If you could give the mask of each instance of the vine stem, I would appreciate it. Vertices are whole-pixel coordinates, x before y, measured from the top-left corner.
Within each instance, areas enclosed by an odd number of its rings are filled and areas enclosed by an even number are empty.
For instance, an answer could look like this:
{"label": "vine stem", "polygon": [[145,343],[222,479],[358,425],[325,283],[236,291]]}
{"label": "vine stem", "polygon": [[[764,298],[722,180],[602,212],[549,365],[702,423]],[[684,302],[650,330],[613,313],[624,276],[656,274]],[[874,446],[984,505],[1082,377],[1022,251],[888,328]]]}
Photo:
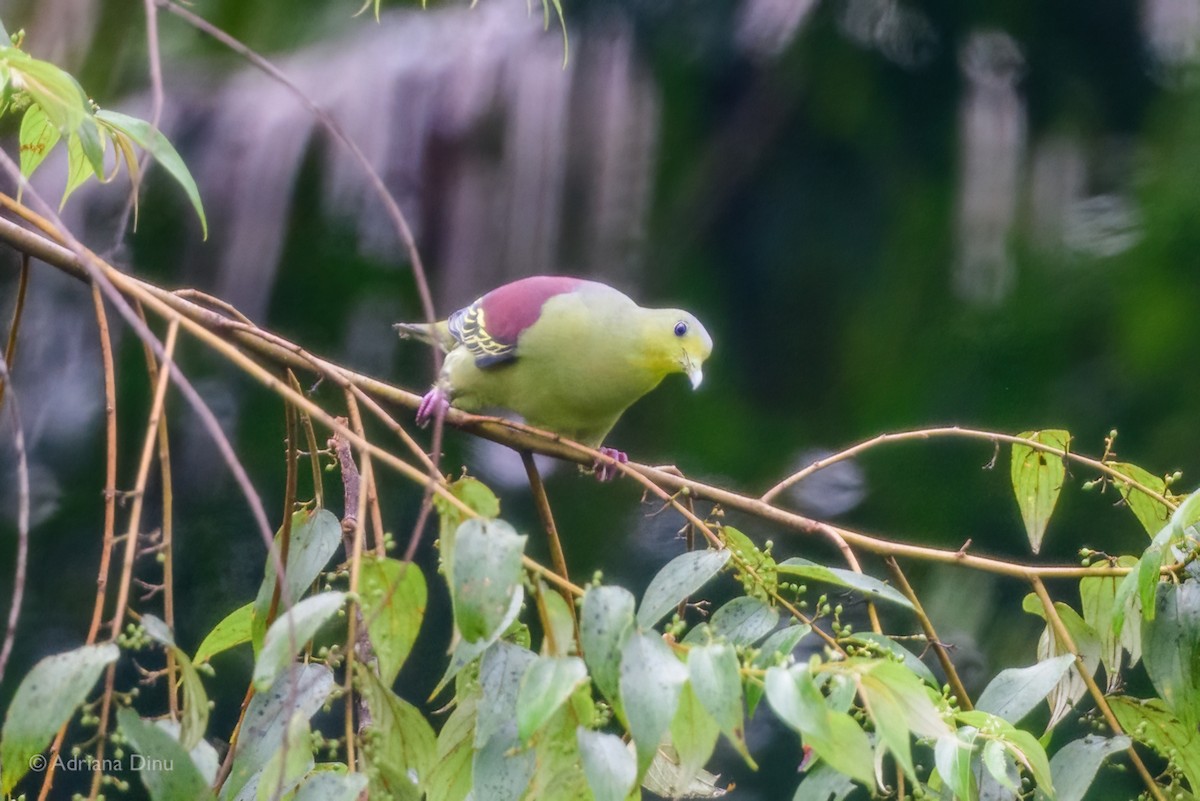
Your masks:
{"label": "vine stem", "polygon": [[22,319],[27,293],[29,277],[29,254],[22,254],[18,280],[17,294],[5,349],[3,356],[6,367],[4,374],[0,376],[0,405],[2,405],[9,377],[15,363],[18,333]]}
{"label": "vine stem", "polygon": [[[155,387],[133,489],[131,493],[132,500],[129,518],[125,534],[121,576],[117,591],[116,606],[110,629],[110,638],[115,641],[120,634],[126,615],[135,559],[137,555],[140,529],[146,487],[158,437],[159,425],[171,374],[171,363],[179,328],[178,324],[170,323],[163,346],[162,366]],[[113,698],[116,667],[116,662],[108,664],[97,734],[97,752],[89,799],[94,799],[98,796],[102,779],[107,729]]]}
{"label": "vine stem", "polygon": [[[1097,706],[1114,734],[1119,735],[1124,733],[1103,692],[1095,681],[1091,671],[1087,667],[1073,639],[1058,613],[1056,608],[1041,579],[1035,576],[1030,578],[1030,584],[1041,601],[1048,622],[1057,638],[1074,658],[1077,671],[1084,681]],[[1161,788],[1151,775],[1131,742],[1126,751],[1152,797],[1158,801],[1166,801]]]}
{"label": "vine stem", "polygon": [[[29,471],[22,422],[15,389],[10,396],[8,412],[12,423],[13,447],[16,459],[17,489],[17,545],[11,602],[3,644],[0,648],[0,679],[2,679],[14,644],[26,583],[29,539],[30,489]],[[7,360],[0,358],[0,380],[10,377]]]}
{"label": "vine stem", "polygon": [[1177,507],[1174,502],[1136,480],[1121,473],[1105,462],[1077,454],[1068,450],[1012,435],[955,426],[918,429],[901,432],[885,433],[861,442],[833,455],[817,460],[774,485],[761,496],[760,500],[769,503],[785,490],[821,469],[853,457],[863,452],[884,444],[944,437],[952,437],[1018,444],[1082,464],[1143,493],[1172,510]]}
{"label": "vine stem", "polygon": [[949,684],[955,694],[962,709],[969,711],[974,708],[970,698],[945,647],[938,636],[932,622],[926,613],[918,597],[894,557],[888,557],[885,561],[896,582],[898,588],[912,604],[914,611],[929,644],[933,648]]}
{"label": "vine stem", "polygon": [[[544,484],[532,453],[522,450],[520,453],[534,499],[537,511],[547,535],[552,565],[562,579],[569,582],[569,574],[562,545]],[[560,586],[559,591],[565,600],[571,615],[578,642],[579,639],[579,623],[571,593]]]}

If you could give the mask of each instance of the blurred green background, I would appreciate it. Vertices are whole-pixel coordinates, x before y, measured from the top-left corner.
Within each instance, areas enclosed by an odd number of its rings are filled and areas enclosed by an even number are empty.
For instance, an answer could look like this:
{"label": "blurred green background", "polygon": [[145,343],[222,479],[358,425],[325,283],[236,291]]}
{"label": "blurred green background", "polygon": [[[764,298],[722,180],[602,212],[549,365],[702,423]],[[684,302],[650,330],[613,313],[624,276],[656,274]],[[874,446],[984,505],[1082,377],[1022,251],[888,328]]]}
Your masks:
{"label": "blurred green background", "polygon": [[[817,456],[886,431],[954,424],[1014,433],[1045,426],[1070,429],[1077,450],[1097,455],[1114,427],[1120,457],[1194,484],[1200,374],[1190,366],[1200,336],[1200,106],[1195,77],[1200,9],[1193,1],[1003,3],[773,0],[590,0],[565,3],[571,55],[564,68],[561,32],[515,0],[483,0],[475,10],[433,2],[427,10],[385,2],[380,25],[349,0],[197,1],[193,10],[274,59],[360,143],[412,220],[442,315],[507,279],[550,270],[600,277],[649,305],[683,305],[703,320],[717,343],[700,391],[672,379],[628,413],[609,441],[642,462],[676,464],[688,474],[754,493]],[[82,190],[66,208],[68,224],[94,249],[161,284],[207,289],[307,348],[421,392],[431,380],[431,361],[418,345],[394,342],[390,322],[421,316],[406,256],[361,174],[291,97],[167,11],[159,11],[167,100],[162,123],[200,182],[213,235],[204,243],[182,195],[155,170],[145,186],[136,235],[119,236],[125,184]],[[1,701],[37,658],[81,643],[90,616],[101,527],[103,471],[102,390],[89,296],[82,286],[38,268],[15,381],[36,473],[29,592]],[[1007,458],[983,443],[941,440],[885,447],[803,484],[785,504],[887,537],[1028,559],[1028,548],[1009,484]],[[177,397],[171,405],[177,488],[178,639],[189,651],[222,616],[254,596],[265,551],[224,465]],[[144,7],[134,0],[0,0],[0,16],[9,29],[26,28],[28,50],[72,70],[101,105],[149,117]],[[560,468],[548,482],[573,575],[584,580],[595,570],[638,591],[681,544],[670,516],[653,516],[627,481],[602,487]],[[975,688],[1004,666],[1032,663],[1039,625],[1019,611],[1025,587],[913,565],[913,577],[939,627],[956,642]],[[182,361],[231,434],[276,523],[283,490],[283,411],[276,400],[189,344]],[[1075,468],[1043,547],[1044,559],[1070,563],[1083,544],[1114,553],[1141,552],[1146,536],[1113,493],[1082,493]],[[450,433],[445,464],[478,473],[502,494],[505,516],[532,532],[537,524],[516,458]],[[129,485],[149,396],[139,346],[126,334],[119,350],[122,486]],[[795,740],[764,726],[776,763],[756,777],[730,763],[742,798],[781,798],[795,786]],[[422,701],[438,675],[448,609],[435,597],[417,659],[402,674],[399,692]],[[218,659],[220,681],[211,732],[229,731],[249,667],[248,654]],[[383,500],[387,526],[406,542],[420,493],[388,475]],[[834,559],[822,546],[750,521],[735,521],[781,554]],[[0,312],[9,319],[16,259],[3,253]],[[36,182],[50,199],[60,196],[64,166],[48,163]],[[0,534],[13,542],[11,465],[6,467]],[[1098,783],[1089,798],[1133,797],[1120,779]],[[8,597],[13,548],[0,552],[0,597]],[[329,473],[326,490],[340,514],[340,483]],[[320,387],[316,395],[337,410],[337,394]],[[421,563],[435,564],[428,535]],[[7,425],[0,444],[11,463]]]}

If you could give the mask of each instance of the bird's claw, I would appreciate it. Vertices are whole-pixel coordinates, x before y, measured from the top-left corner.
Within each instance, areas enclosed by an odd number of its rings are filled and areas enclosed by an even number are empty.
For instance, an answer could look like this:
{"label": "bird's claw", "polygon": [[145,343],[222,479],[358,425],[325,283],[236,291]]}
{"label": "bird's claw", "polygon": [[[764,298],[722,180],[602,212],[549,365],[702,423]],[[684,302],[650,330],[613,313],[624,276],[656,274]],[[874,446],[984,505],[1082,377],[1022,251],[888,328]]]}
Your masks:
{"label": "bird's claw", "polygon": [[[607,482],[617,477],[621,472],[617,465],[599,457],[595,462],[593,467],[594,475],[598,481]],[[605,447],[600,447],[599,452],[602,456],[607,457],[620,464],[628,464],[628,457],[626,453],[616,449]]]}
{"label": "bird's claw", "polygon": [[417,411],[416,420],[419,427],[424,428],[436,417],[443,417],[449,409],[450,403],[448,396],[440,387],[434,386],[422,399]]}

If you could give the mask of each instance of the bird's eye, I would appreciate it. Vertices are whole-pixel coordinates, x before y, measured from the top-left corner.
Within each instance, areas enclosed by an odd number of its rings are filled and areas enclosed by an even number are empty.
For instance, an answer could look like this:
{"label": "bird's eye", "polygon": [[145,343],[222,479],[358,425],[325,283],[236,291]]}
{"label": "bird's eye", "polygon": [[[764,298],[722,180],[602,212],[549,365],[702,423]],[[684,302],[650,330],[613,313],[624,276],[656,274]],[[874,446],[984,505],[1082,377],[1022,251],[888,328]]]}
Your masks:
{"label": "bird's eye", "polygon": [[686,335],[688,331],[688,324],[684,321],[680,321],[676,323],[674,328],[674,332],[677,337],[682,337]]}

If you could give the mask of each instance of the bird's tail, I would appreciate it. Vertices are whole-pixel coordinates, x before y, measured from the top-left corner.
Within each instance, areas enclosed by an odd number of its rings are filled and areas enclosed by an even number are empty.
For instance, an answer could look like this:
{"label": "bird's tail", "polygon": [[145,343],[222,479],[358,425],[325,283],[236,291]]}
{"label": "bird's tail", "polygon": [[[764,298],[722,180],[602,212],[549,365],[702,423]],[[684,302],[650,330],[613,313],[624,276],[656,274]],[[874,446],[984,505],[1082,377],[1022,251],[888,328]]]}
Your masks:
{"label": "bird's tail", "polygon": [[439,348],[447,352],[454,346],[455,342],[445,322],[440,322],[435,324],[419,323],[398,323],[393,326],[402,339],[414,339]]}

